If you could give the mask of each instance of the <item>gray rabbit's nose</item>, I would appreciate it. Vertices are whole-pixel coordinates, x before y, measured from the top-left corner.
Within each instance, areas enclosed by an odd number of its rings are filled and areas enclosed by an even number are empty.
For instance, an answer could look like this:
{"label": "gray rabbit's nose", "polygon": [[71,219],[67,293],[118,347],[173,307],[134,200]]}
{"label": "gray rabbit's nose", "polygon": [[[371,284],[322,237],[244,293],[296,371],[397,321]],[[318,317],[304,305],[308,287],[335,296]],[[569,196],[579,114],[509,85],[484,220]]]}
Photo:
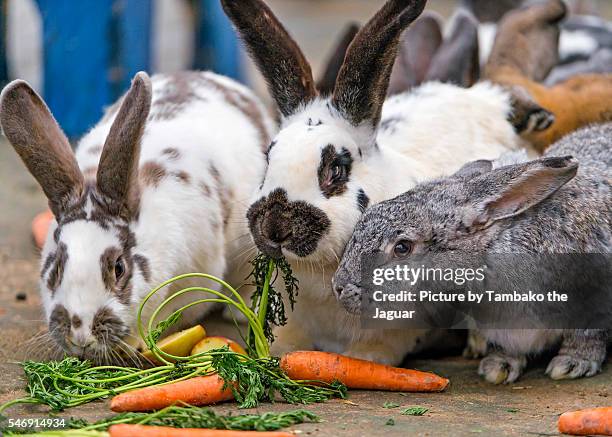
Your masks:
{"label": "gray rabbit's nose", "polygon": [[340,298],[344,289],[345,288],[341,285],[335,285],[334,287],[334,291],[336,295],[337,298]]}

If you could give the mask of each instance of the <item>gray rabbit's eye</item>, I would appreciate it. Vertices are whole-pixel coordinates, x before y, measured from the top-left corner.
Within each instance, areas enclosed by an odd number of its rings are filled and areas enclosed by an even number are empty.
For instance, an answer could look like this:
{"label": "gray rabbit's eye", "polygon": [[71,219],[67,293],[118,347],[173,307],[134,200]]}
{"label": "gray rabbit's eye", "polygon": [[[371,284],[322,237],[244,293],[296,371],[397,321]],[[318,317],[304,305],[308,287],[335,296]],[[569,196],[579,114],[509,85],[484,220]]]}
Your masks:
{"label": "gray rabbit's eye", "polygon": [[125,267],[123,259],[121,257],[116,260],[114,268],[116,281],[117,280],[118,280],[124,275],[125,271]]}
{"label": "gray rabbit's eye", "polygon": [[401,240],[397,242],[396,242],[393,249],[394,256],[400,258],[400,257],[404,257],[408,255],[412,252],[413,245],[411,241],[405,240]]}

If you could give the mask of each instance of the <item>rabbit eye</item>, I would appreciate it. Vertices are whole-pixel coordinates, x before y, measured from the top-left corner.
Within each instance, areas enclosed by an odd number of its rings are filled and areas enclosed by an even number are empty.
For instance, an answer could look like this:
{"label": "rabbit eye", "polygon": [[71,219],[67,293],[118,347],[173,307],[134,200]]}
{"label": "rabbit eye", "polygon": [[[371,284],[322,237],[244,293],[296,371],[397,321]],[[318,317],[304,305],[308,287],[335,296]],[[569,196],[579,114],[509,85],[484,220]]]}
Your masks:
{"label": "rabbit eye", "polygon": [[411,241],[405,240],[401,240],[396,243],[395,244],[393,251],[395,256],[398,257],[404,257],[410,254],[412,251],[413,246]]}
{"label": "rabbit eye", "polygon": [[115,263],[114,269],[115,273],[115,277],[117,281],[118,280],[124,275],[125,271],[125,267],[124,262],[122,258],[118,258]]}
{"label": "rabbit eye", "polygon": [[334,165],[332,168],[331,176],[333,180],[336,180],[344,176],[344,175],[346,171],[346,167],[339,165]]}

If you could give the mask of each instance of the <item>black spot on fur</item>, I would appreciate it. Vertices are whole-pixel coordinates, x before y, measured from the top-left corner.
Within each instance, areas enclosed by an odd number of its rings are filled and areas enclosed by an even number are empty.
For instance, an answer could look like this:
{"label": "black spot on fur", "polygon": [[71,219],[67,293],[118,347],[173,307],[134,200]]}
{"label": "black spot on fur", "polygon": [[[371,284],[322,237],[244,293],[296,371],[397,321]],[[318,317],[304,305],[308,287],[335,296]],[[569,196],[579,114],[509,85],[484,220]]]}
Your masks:
{"label": "black spot on fur", "polygon": [[357,204],[359,209],[362,213],[365,212],[365,211],[369,204],[370,199],[364,191],[363,189],[360,189],[357,196]]}
{"label": "black spot on fur", "polygon": [[323,148],[321,155],[321,159],[318,170],[318,177],[320,189],[326,198],[342,194],[346,191],[352,167],[352,157],[348,149],[342,148],[341,153],[337,153],[333,145],[330,144]]}

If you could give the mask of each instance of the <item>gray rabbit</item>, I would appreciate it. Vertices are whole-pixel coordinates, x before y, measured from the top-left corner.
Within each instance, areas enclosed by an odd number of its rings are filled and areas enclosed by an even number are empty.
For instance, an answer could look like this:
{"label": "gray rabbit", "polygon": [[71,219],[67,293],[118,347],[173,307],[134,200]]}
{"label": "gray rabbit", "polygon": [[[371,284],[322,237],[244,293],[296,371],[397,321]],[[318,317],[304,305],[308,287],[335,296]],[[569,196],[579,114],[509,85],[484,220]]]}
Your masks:
{"label": "gray rabbit", "polygon": [[[541,159],[524,162],[522,156],[505,157],[501,164],[483,160],[467,164],[453,176],[424,183],[397,197],[370,207],[357,225],[333,280],[334,293],[348,312],[361,314],[362,289],[360,285],[362,256],[381,252],[387,260],[401,259],[433,252],[503,254],[562,254],[575,253],[608,254],[612,247],[612,123],[589,127],[571,134],[552,146]],[[515,329],[492,329],[481,332],[493,349],[480,363],[479,373],[492,383],[511,383],[519,377],[527,364],[527,357],[552,349],[558,351],[545,372],[553,379],[568,379],[595,375],[600,371],[605,358],[609,331],[605,329],[546,329],[537,330]],[[605,310],[604,317],[605,326],[612,324],[612,314]],[[522,303],[526,311],[538,311]],[[612,293],[605,297],[612,303]],[[604,293],[610,293],[606,284]]]}

